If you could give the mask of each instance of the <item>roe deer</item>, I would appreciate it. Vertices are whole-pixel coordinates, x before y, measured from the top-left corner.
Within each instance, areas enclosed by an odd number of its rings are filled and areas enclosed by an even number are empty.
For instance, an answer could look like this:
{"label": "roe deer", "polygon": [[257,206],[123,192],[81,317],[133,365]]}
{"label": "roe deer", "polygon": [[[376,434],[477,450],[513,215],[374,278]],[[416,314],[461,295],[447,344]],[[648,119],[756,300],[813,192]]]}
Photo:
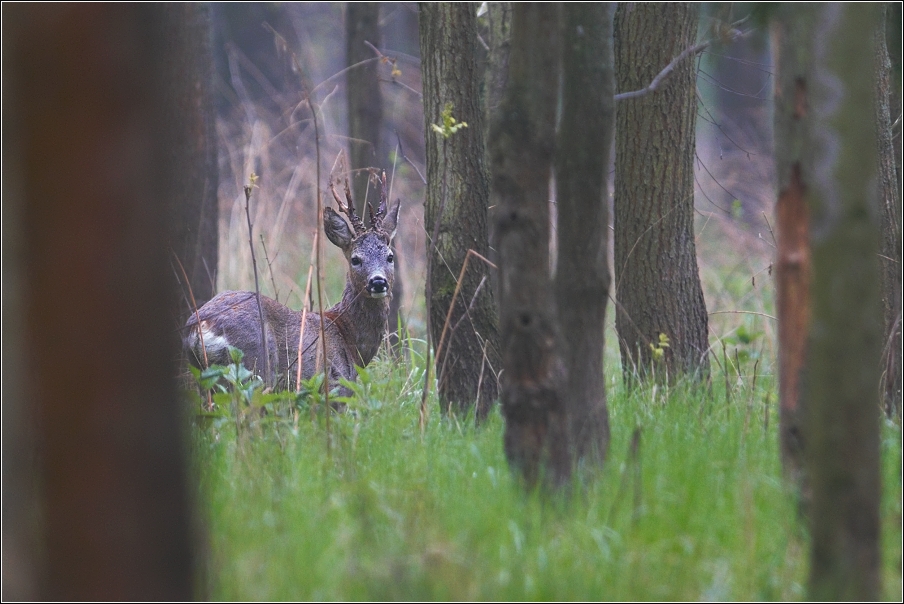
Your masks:
{"label": "roe deer", "polygon": [[[343,218],[329,207],[324,208],[323,225],[328,239],[342,250],[349,264],[344,292],[339,303],[321,314],[306,313],[302,347],[302,378],[307,379],[323,371],[323,352],[319,341],[321,321],[325,318],[324,331],[329,362],[329,387],[337,385],[340,377],[353,382],[356,378],[355,365],[366,366],[375,356],[385,332],[394,277],[394,252],[390,246],[396,230],[399,213],[399,200],[387,213],[386,194],[386,175],[383,171],[380,203],[376,212],[368,203],[370,227],[366,227],[355,211],[347,180],[345,184],[346,205],[342,203],[331,181],[330,189],[339,209],[351,222],[351,230]],[[268,297],[260,296],[267,352],[262,349],[261,323],[255,292],[226,291],[219,294],[190,316],[185,326],[184,347],[192,364],[203,368],[206,353],[207,364],[230,364],[229,345],[244,352],[244,365],[250,370],[263,375],[269,361],[271,387],[286,388],[294,386],[297,373],[299,340],[302,312],[292,310]],[[350,394],[345,387],[342,394]]]}

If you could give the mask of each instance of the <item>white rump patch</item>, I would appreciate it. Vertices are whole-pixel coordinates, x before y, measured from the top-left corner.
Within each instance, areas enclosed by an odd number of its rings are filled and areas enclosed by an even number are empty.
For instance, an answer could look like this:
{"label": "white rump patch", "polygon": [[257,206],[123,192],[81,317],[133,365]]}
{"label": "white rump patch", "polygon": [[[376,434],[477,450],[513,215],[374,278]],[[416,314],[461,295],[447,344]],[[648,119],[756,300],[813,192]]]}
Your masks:
{"label": "white rump patch", "polygon": [[202,321],[200,325],[200,333],[203,340],[203,350],[200,339],[197,336],[197,332],[192,333],[194,341],[192,347],[200,359],[203,355],[205,349],[209,355],[228,349],[229,343],[225,336],[221,335],[215,334],[207,321]]}

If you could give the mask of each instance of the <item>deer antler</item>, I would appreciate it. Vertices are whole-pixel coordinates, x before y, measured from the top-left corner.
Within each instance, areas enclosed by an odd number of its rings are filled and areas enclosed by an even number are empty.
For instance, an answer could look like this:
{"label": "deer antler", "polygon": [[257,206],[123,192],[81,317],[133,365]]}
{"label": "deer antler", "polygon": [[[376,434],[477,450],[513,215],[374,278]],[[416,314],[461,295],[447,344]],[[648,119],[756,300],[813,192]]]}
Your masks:
{"label": "deer antler", "polygon": [[371,225],[374,230],[382,230],[382,224],[387,212],[387,183],[385,170],[383,170],[380,177],[381,183],[381,193],[380,202],[377,210],[375,213],[372,206],[368,201],[368,207]]}
{"label": "deer antler", "polygon": [[349,186],[347,176],[344,183],[345,187],[346,204],[343,203],[336,191],[332,179],[330,181],[329,188],[337,204],[339,211],[346,215],[349,219],[356,234],[361,235],[367,230],[362,220],[356,213]]}

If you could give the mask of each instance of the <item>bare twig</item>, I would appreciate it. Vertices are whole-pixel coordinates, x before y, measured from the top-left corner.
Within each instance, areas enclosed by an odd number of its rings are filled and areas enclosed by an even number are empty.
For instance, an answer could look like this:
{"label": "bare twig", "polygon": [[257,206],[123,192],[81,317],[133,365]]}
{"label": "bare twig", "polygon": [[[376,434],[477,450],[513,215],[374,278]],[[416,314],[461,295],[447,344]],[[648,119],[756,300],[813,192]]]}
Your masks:
{"label": "bare twig", "polygon": [[[728,190],[712,173],[699,155],[696,150],[694,152],[695,156],[698,160],[699,164],[719,187],[733,199],[739,199],[741,198]],[[732,215],[732,212],[726,210],[714,203],[712,204],[730,216]]]}
{"label": "bare twig", "polygon": [[765,212],[762,212],[763,218],[766,223],[773,241],[773,246],[771,247],[775,247],[777,244],[773,228],[771,225]]}
{"label": "bare twig", "polygon": [[[331,455],[331,445],[330,422],[331,416],[329,402],[329,363],[325,333],[325,323],[321,318],[320,325],[320,336],[324,375],[323,385],[324,405],[326,418],[327,438],[327,454]],[[316,169],[316,190],[318,225],[323,225],[323,201],[319,186],[321,179],[320,165],[321,161],[320,152],[319,127],[315,110],[309,94],[307,99],[313,120],[315,133]],[[322,261],[322,245],[321,240],[318,236],[315,241],[316,254],[318,311],[322,319],[323,315],[323,284]],[[293,53],[293,59],[300,70],[297,60]]]}
{"label": "bare twig", "polygon": [[[681,61],[689,56],[698,54],[707,48],[713,43],[712,39],[706,41],[690,47],[686,49],[672,60],[663,70],[656,75],[648,86],[642,89],[634,91],[621,93],[614,95],[614,100],[619,101],[644,96],[658,89],[662,82],[673,72],[675,68]],[[734,41],[749,34],[752,30],[744,32],[736,29],[731,29],[728,33],[728,37],[729,41]]]}
{"label": "bare twig", "polygon": [[305,290],[303,298],[303,305],[299,336],[297,366],[296,385],[296,392],[300,391],[300,384],[302,372],[302,346],[308,308],[308,300],[310,295],[312,279],[312,275],[315,261],[315,256],[318,244],[319,230],[315,230]]}
{"label": "bare twig", "polygon": [[259,283],[259,278],[253,242],[253,227],[250,215],[250,201],[253,188],[257,179],[256,175],[252,173],[248,184],[244,186],[245,200],[245,210],[249,235],[249,245],[251,253],[253,270],[255,283],[255,291],[258,309],[261,333],[261,349],[264,356],[265,382],[269,384],[271,380],[271,372],[269,350],[267,344],[266,329],[266,325],[264,321]]}
{"label": "bare twig", "polygon": [[766,82],[755,94],[745,93],[732,89],[722,84],[713,76],[702,69],[698,69],[697,72],[706,78],[707,82],[720,89],[733,94],[743,97],[766,101],[772,100],[770,98],[759,96],[766,88],[769,84],[769,77]]}
{"label": "bare twig", "polygon": [[[480,292],[487,281],[486,275],[484,275],[479,283],[469,304],[449,332],[449,340],[451,341],[454,335],[464,319],[470,317],[470,312],[475,304]],[[438,388],[443,386],[446,375],[446,368],[449,356],[445,354],[440,371],[437,377]],[[474,332],[482,339],[482,337],[474,328]]]}
{"label": "bare twig", "polygon": [[399,152],[401,156],[405,161],[409,163],[416,172],[424,185],[427,184],[426,180],[423,175],[418,168],[405,154],[402,145],[400,137],[398,131],[395,131],[398,142]]}
{"label": "bare twig", "polygon": [[763,313],[753,311],[735,310],[728,310],[724,311],[717,311],[709,312],[708,315],[725,314],[748,314],[758,316],[760,316],[774,320],[778,320],[774,316]]}
{"label": "bare twig", "polygon": [[460,291],[461,283],[468,265],[469,260],[472,255],[483,261],[492,268],[497,269],[496,265],[486,258],[472,249],[469,248],[459,274],[447,314],[444,325],[436,352],[438,357],[442,350],[449,323],[456,299]]}
{"label": "bare twig", "polygon": [[265,257],[265,262],[267,263],[268,269],[270,276],[271,284],[273,288],[274,298],[278,303],[279,299],[279,293],[275,282],[273,269],[271,260],[269,258],[263,234],[261,233],[259,236],[262,246]]}
{"label": "bare twig", "polygon": [[[756,156],[760,154],[749,150],[743,147],[730,136],[725,130],[722,125],[718,123],[716,119],[707,107],[702,97],[697,89],[695,87],[695,94],[701,106],[710,119],[706,121],[716,126],[723,136],[728,140],[736,147],[750,158],[750,156]],[[721,158],[721,152],[720,154],[720,160]]]}

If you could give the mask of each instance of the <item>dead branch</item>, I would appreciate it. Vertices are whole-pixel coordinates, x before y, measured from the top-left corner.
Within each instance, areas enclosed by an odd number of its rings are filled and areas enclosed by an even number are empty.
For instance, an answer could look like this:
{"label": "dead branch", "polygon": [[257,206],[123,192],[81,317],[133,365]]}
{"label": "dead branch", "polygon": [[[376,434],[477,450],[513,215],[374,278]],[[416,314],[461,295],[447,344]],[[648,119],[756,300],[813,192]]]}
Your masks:
{"label": "dead branch", "polygon": [[[642,89],[634,91],[621,93],[614,95],[614,100],[619,101],[644,96],[657,90],[662,83],[674,70],[679,63],[689,56],[695,56],[710,46],[715,41],[711,39],[690,47],[686,49],[672,60],[663,70],[656,75],[648,86]],[[731,27],[727,33],[726,37],[727,41],[734,41],[748,35],[752,30],[742,31]]]}

